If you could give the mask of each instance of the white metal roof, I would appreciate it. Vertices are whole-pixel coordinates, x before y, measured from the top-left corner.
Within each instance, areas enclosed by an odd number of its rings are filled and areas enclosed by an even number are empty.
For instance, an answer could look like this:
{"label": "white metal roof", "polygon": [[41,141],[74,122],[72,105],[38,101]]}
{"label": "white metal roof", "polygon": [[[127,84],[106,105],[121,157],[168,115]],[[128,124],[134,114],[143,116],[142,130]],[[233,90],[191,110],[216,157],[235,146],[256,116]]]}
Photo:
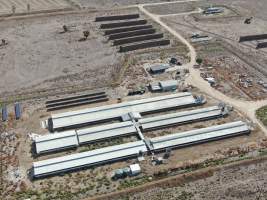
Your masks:
{"label": "white metal roof", "polygon": [[55,151],[59,149],[71,147],[76,146],[78,146],[78,142],[76,134],[77,133],[73,130],[69,131],[67,131],[59,133],[51,134],[44,135],[36,138],[35,141],[35,143],[36,153],[39,154],[52,151]]}
{"label": "white metal roof", "polygon": [[131,121],[125,121],[127,122],[116,123],[105,125],[89,128],[84,129],[80,129],[76,130],[78,136],[79,142],[79,143],[83,143],[92,142],[94,141],[117,136],[120,136],[137,132],[136,129]]}
{"label": "white metal roof", "polygon": [[210,107],[192,110],[180,112],[157,116],[153,117],[145,118],[140,119],[139,122],[141,125],[143,130],[151,129],[155,128],[159,128],[161,127],[170,125],[175,124],[185,123],[199,120],[204,119],[221,116],[222,114],[221,108],[217,106],[214,106]]}
{"label": "white metal roof", "polygon": [[182,106],[195,104],[196,102],[194,98],[191,93],[185,92],[187,93],[180,93],[169,95],[161,96],[139,100],[132,101],[98,107],[69,112],[51,115],[53,124],[53,129],[57,129],[81,124],[94,122],[104,120],[120,117],[124,114],[131,112],[139,112],[141,113],[155,111],[169,108]]}
{"label": "white metal roof", "polygon": [[164,89],[164,88],[169,87],[177,86],[178,84],[177,80],[166,80],[164,81],[159,81],[159,85]]}
{"label": "white metal roof", "polygon": [[170,135],[153,138],[152,137],[151,141],[155,150],[158,150],[163,149],[168,147],[177,146],[175,147],[190,145],[196,143],[222,138],[229,137],[235,135],[237,135],[247,133],[251,130],[249,128],[245,123],[241,121],[237,121],[237,122],[226,123],[226,124],[214,126],[209,127],[180,133],[172,134]]}
{"label": "white metal roof", "polygon": [[150,68],[150,70],[155,71],[168,69],[170,67],[169,64],[155,64],[157,65],[152,65]]}
{"label": "white metal roof", "polygon": [[141,172],[141,168],[139,164],[135,163],[137,164],[133,164],[129,166],[130,169],[133,174]]}
{"label": "white metal roof", "polygon": [[92,166],[101,163],[105,163],[114,160],[118,160],[127,157],[137,155],[141,151],[146,152],[147,149],[143,141],[134,142],[113,146],[107,147],[86,152],[74,154],[66,156],[45,160],[39,161],[33,163],[33,177],[39,177],[47,175],[52,174],[79,168],[86,166]]}
{"label": "white metal roof", "polygon": [[36,139],[35,144],[37,154],[56,151],[60,149],[65,149],[73,146],[77,146],[83,143],[86,143],[113,137],[125,135],[138,132],[131,121],[116,123],[94,127],[82,129],[66,131],[58,133],[41,136]]}

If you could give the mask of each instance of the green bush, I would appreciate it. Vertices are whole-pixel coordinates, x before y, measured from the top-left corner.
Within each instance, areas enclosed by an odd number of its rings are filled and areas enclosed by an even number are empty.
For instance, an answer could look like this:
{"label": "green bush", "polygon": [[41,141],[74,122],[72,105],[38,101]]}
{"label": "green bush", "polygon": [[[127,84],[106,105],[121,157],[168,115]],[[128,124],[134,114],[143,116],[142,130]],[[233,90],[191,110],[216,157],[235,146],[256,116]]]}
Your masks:
{"label": "green bush", "polygon": [[266,126],[267,126],[267,106],[265,106],[261,108],[256,111],[256,115],[259,120]]}
{"label": "green bush", "polygon": [[201,58],[197,58],[196,61],[199,65],[202,64],[203,60]]}

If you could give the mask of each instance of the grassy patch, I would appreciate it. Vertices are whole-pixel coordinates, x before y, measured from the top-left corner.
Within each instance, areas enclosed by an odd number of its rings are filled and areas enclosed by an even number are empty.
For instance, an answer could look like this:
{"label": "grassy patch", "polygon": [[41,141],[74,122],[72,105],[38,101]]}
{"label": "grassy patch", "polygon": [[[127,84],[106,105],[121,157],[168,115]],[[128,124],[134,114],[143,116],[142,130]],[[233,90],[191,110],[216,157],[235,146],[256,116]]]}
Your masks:
{"label": "grassy patch", "polygon": [[259,120],[266,126],[267,126],[267,106],[265,106],[261,108],[256,111],[256,115]]}
{"label": "grassy patch", "polygon": [[143,176],[145,177],[142,177],[130,180],[126,180],[122,181],[118,188],[118,190],[120,190],[128,188],[134,187],[145,184],[145,183],[149,182],[149,178],[147,176]]}
{"label": "grassy patch", "polygon": [[177,200],[190,200],[193,196],[193,194],[189,192],[183,191],[182,192],[177,198]]}

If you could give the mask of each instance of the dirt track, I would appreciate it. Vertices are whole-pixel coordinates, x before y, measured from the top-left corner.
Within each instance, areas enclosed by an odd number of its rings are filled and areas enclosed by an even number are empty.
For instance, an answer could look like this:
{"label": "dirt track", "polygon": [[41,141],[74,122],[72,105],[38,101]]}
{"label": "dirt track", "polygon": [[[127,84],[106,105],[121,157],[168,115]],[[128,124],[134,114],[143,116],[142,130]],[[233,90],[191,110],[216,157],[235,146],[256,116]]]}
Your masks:
{"label": "dirt track", "polygon": [[159,24],[168,31],[175,37],[181,41],[182,43],[186,45],[190,52],[190,63],[186,64],[185,67],[188,67],[190,71],[190,76],[186,79],[187,83],[192,85],[196,87],[207,94],[217,99],[233,106],[238,110],[247,116],[248,116],[251,121],[259,125],[264,133],[267,135],[267,131],[266,127],[262,125],[260,121],[256,118],[255,113],[256,110],[261,107],[267,104],[267,100],[252,102],[244,101],[231,98],[223,94],[210,86],[208,82],[201,78],[200,74],[201,73],[192,67],[196,64],[196,57],[197,55],[195,50],[193,46],[180,34],[172,28],[162,21],[160,15],[156,15],[149,12],[144,6],[148,4],[140,4],[142,5],[137,5],[137,6],[140,10],[141,11],[152,19]]}

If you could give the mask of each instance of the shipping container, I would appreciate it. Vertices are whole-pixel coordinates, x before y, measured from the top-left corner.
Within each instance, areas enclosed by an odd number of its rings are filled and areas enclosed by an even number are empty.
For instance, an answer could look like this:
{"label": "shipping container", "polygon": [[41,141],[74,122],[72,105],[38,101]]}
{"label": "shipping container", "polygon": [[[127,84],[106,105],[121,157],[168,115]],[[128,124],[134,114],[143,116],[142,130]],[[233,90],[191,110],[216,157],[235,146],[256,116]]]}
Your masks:
{"label": "shipping container", "polygon": [[2,109],[2,121],[7,121],[8,119],[8,115],[7,108],[5,105]]}
{"label": "shipping container", "polygon": [[15,116],[16,120],[20,119],[21,115],[21,108],[20,103],[15,103]]}

